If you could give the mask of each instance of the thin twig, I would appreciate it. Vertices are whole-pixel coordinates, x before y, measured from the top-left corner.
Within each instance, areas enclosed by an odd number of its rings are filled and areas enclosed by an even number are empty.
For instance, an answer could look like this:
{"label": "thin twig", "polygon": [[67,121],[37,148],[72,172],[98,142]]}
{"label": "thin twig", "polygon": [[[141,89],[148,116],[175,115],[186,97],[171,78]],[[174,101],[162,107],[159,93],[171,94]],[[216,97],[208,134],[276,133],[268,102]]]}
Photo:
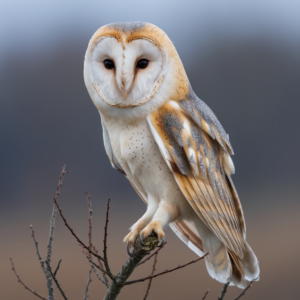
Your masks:
{"label": "thin twig", "polygon": [[16,276],[18,280],[18,282],[20,282],[24,287],[24,288],[28,290],[33,294],[41,299],[48,300],[48,299],[44,297],[39,294],[34,290],[33,290],[26,285],[20,278],[20,277],[16,271],[14,265],[12,258],[10,258],[11,263],[12,265],[12,269]]}
{"label": "thin twig", "polygon": [[237,297],[232,300],[237,300],[240,299],[244,294],[245,296],[245,292],[252,286],[253,282],[252,280],[248,285],[241,293],[238,297]]}
{"label": "thin twig", "polygon": [[92,268],[96,275],[99,280],[108,288],[109,288],[109,284],[108,287],[105,281],[97,271],[94,265],[92,264],[91,263]]}
{"label": "thin twig", "polygon": [[90,250],[88,246],[87,246],[80,240],[71,227],[70,227],[62,213],[62,212],[55,198],[54,197],[54,202],[63,220],[65,225],[69,230],[71,233],[76,239],[84,248],[88,250],[88,252],[92,254],[99,259],[103,261],[105,260],[102,257],[91,250]]}
{"label": "thin twig", "polygon": [[168,270],[166,270],[160,273],[153,275],[148,276],[140,279],[129,281],[126,282],[125,285],[128,285],[136,283],[145,281],[146,280],[160,276],[174,271],[180,269],[189,265],[195,263],[200,260],[204,259],[204,257],[208,255],[208,253],[204,255],[203,256],[184,265],[179,265],[178,267]]}
{"label": "thin twig", "polygon": [[[53,207],[53,210],[50,222],[50,231],[49,238],[47,246],[47,253],[46,262],[47,260],[50,265],[52,250],[52,246],[54,233],[55,227],[55,219],[57,210],[56,209],[55,204]],[[66,165],[64,164],[62,168],[62,170],[61,174],[59,178],[59,182],[56,191],[55,199],[56,203],[60,194],[60,189],[62,185],[63,178],[66,173],[68,173],[69,172],[65,170]]]}
{"label": "thin twig", "polygon": [[[143,300],[146,300],[150,291],[151,286],[153,278],[150,278],[146,292],[146,293]],[[158,250],[157,253],[156,252],[155,257],[152,269],[151,275],[153,275],[156,269],[155,268],[157,262]]]}
{"label": "thin twig", "polygon": [[225,283],[221,292],[220,297],[219,295],[218,300],[223,300],[225,295],[227,291],[228,285],[229,287],[230,282],[226,283]]}
{"label": "thin twig", "polygon": [[[90,195],[86,192],[87,199],[87,203],[89,212],[89,220],[88,218],[89,224],[89,230],[88,234],[89,238],[89,247],[92,251],[92,214],[91,199]],[[91,258],[91,255],[90,256]]]}
{"label": "thin twig", "polygon": [[[55,227],[55,222],[57,210],[55,205],[53,205],[52,215],[50,221],[50,229],[48,242],[47,247],[47,254],[45,262],[46,262],[48,266],[50,265],[52,252],[53,243]],[[52,281],[52,276],[49,272],[49,268],[45,268],[45,273],[47,281],[49,300],[54,300],[54,291]],[[64,175],[69,172],[65,170],[66,165],[64,164],[62,168],[62,170],[61,174],[59,178],[59,182],[56,190],[55,201],[57,203],[58,198],[60,194],[60,189],[62,185]]]}
{"label": "thin twig", "polygon": [[54,273],[54,275],[55,277],[60,266],[60,264],[62,260],[61,258],[60,261],[59,261],[56,269]]}
{"label": "thin twig", "polygon": [[46,274],[45,271],[46,270],[43,258],[42,257],[38,246],[38,242],[36,241],[34,232],[33,227],[34,226],[30,225],[31,232],[31,236],[33,239],[35,244],[36,250],[37,255],[39,260],[44,273]]}
{"label": "thin twig", "polygon": [[47,260],[46,263],[48,267],[49,272],[52,278],[56,284],[56,285],[64,299],[66,300],[68,299],[65,294],[61,287],[56,278],[52,272],[51,268]]}
{"label": "thin twig", "polygon": [[107,206],[106,216],[106,220],[104,230],[104,241],[103,239],[104,247],[103,252],[104,258],[104,262],[105,268],[107,271],[109,277],[113,280],[115,280],[114,276],[111,272],[108,261],[107,254],[107,232],[108,224],[109,218],[108,220],[109,212],[109,208],[110,199],[108,199]]}
{"label": "thin twig", "polygon": [[87,300],[89,296],[88,294],[90,283],[91,285],[92,277],[92,271],[93,265],[91,264],[90,270],[89,272],[87,284],[85,288],[85,290],[84,299],[82,300]]}
{"label": "thin twig", "polygon": [[137,265],[137,267],[149,260],[155,255],[158,254],[159,251],[164,248],[167,243],[166,241],[161,247],[148,257],[142,261]]}
{"label": "thin twig", "polygon": [[202,300],[206,300],[205,299],[209,292],[209,288],[204,295],[202,299]]}
{"label": "thin twig", "polygon": [[[105,282],[106,287],[109,288],[110,285],[109,284],[108,279],[105,273],[103,272],[102,271],[103,278]],[[104,268],[102,261],[98,258],[97,257],[99,265],[103,270]],[[94,252],[98,254],[98,251],[95,247],[94,245],[93,248]]]}

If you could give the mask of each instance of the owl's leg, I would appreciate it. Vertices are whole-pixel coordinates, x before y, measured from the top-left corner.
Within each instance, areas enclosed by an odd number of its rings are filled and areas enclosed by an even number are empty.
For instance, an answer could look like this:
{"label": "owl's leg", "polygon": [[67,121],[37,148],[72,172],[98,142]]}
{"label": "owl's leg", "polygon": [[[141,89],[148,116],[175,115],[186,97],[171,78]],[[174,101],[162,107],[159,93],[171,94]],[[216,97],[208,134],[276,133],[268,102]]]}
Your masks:
{"label": "owl's leg", "polygon": [[132,225],[130,233],[125,237],[123,241],[127,243],[131,247],[133,246],[137,237],[143,228],[150,222],[156,211],[158,206],[158,203],[154,201],[149,201],[151,199],[148,199],[149,202],[147,208],[147,210],[143,216],[133,225]]}
{"label": "owl's leg", "polygon": [[165,235],[163,229],[163,228],[171,222],[175,221],[179,216],[180,214],[178,207],[175,205],[162,200],[159,204],[158,208],[155,213],[151,221],[141,232],[141,237],[145,237],[149,235],[154,231],[157,235],[159,239],[164,240]]}

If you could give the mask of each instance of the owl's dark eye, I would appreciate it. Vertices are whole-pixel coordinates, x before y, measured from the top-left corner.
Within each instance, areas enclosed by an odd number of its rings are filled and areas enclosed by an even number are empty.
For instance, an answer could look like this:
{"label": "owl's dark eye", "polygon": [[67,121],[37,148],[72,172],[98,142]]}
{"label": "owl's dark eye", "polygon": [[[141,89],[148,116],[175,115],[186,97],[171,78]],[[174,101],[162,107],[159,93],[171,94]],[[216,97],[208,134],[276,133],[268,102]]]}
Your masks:
{"label": "owl's dark eye", "polygon": [[106,69],[111,69],[115,68],[114,63],[112,60],[107,59],[105,60],[104,61],[104,65]]}
{"label": "owl's dark eye", "polygon": [[136,67],[136,68],[145,69],[148,65],[148,60],[146,59],[142,59],[138,61]]}

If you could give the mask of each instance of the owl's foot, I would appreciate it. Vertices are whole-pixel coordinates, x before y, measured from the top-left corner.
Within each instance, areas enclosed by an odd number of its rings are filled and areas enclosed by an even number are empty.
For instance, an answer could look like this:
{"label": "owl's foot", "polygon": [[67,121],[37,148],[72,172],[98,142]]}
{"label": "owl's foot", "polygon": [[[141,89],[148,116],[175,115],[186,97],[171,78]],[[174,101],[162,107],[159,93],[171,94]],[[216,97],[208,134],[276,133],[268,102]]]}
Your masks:
{"label": "owl's foot", "polygon": [[136,229],[134,229],[127,235],[126,236],[123,241],[128,244],[129,247],[133,247],[137,237],[138,237],[140,231],[137,227]]}
{"label": "owl's foot", "polygon": [[[160,247],[158,248],[162,247],[165,242],[165,240],[163,236],[161,239],[161,243],[155,247]],[[140,239],[141,243],[143,246],[147,246],[144,242],[144,238],[143,234],[141,234]]]}
{"label": "owl's foot", "polygon": [[164,232],[162,228],[161,223],[159,220],[153,220],[155,221],[151,221],[141,232],[141,233],[140,237],[142,245],[144,243],[143,241],[144,237],[148,236],[154,232],[161,241],[161,244],[156,247],[160,247],[164,244],[165,236]]}

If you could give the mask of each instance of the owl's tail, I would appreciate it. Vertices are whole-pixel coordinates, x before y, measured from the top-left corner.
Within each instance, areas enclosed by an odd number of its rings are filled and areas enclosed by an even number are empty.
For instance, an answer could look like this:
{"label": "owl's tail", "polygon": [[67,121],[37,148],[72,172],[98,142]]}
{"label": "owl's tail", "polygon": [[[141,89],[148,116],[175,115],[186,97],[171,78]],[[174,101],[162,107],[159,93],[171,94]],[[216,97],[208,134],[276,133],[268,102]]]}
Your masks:
{"label": "owl's tail", "polygon": [[209,273],[211,277],[217,280],[222,283],[230,282],[230,285],[235,285],[241,288],[246,288],[246,280],[250,281],[259,279],[259,266],[258,261],[254,253],[246,241],[244,255],[243,259],[241,259],[231,251],[212,233],[210,237],[206,237],[203,242],[204,252],[208,252],[209,254],[205,259],[206,266]]}
{"label": "owl's tail", "polygon": [[217,237],[212,231],[205,226],[199,218],[194,222],[182,221],[170,224],[170,226],[180,239],[186,243],[195,253],[201,256],[206,253],[210,253],[205,258],[206,267],[210,276],[218,281],[222,283],[230,282],[230,285],[235,285],[243,289],[246,285],[246,280],[250,281],[259,279],[259,273],[260,273],[258,261],[250,246],[245,241],[245,250],[243,259],[241,259],[228,249]]}

